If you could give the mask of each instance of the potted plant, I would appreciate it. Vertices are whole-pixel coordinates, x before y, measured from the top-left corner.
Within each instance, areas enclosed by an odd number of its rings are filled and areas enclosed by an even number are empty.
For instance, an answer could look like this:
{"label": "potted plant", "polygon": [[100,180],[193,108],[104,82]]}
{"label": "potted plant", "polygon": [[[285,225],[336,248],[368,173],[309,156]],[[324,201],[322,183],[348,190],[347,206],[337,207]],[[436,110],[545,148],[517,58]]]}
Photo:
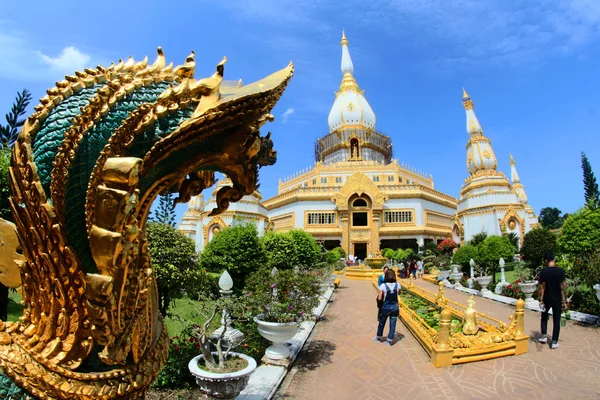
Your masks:
{"label": "potted plant", "polygon": [[487,287],[491,281],[492,279],[490,266],[486,263],[481,263],[481,264],[477,266],[477,271],[479,276],[475,278],[479,284],[482,288],[481,291],[487,291]]}
{"label": "potted plant", "polygon": [[[219,282],[223,296],[218,299],[209,298],[203,295],[200,301],[201,306],[197,311],[203,317],[204,321],[201,325],[193,324],[192,333],[198,342],[201,354],[193,358],[188,365],[188,369],[195,379],[202,392],[213,398],[224,399],[234,399],[246,387],[250,376],[257,367],[256,360],[244,354],[230,351],[237,343],[226,340],[227,334],[231,321],[242,317],[247,309],[246,298],[238,296],[230,296],[233,283],[230,276],[225,272]],[[209,330],[214,319],[223,313],[221,329],[217,330],[218,334],[210,335]]]}
{"label": "potted plant", "polygon": [[516,276],[519,288],[523,293],[525,297],[525,302],[530,302],[534,300],[532,296],[533,296],[537,287],[537,281],[533,277],[532,270],[525,265],[525,263],[518,263],[514,269],[515,276]]}
{"label": "potted plant", "polygon": [[313,309],[318,306],[322,291],[321,284],[326,274],[323,270],[300,267],[290,270],[277,271],[274,267],[273,271],[263,270],[257,271],[248,278],[246,288],[247,296],[251,303],[250,307],[259,332],[262,336],[273,343],[265,352],[267,358],[274,360],[287,359],[290,355],[289,349],[283,344],[295,336],[302,321],[314,318]]}

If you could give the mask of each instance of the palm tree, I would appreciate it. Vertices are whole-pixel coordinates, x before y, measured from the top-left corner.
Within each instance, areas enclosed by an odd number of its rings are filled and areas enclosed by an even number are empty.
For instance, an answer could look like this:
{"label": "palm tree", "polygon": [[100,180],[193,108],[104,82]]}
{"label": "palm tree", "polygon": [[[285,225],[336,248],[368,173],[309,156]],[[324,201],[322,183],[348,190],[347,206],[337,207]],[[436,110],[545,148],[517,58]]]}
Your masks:
{"label": "palm tree", "polygon": [[18,137],[19,129],[25,124],[25,119],[21,119],[25,114],[32,99],[31,93],[26,88],[22,92],[18,93],[15,101],[12,106],[11,111],[5,116],[7,124],[5,125],[0,124],[0,148],[12,147]]}
{"label": "palm tree", "polygon": [[520,238],[516,232],[511,232],[507,234],[507,236],[511,244],[516,250],[518,252],[520,249]]}

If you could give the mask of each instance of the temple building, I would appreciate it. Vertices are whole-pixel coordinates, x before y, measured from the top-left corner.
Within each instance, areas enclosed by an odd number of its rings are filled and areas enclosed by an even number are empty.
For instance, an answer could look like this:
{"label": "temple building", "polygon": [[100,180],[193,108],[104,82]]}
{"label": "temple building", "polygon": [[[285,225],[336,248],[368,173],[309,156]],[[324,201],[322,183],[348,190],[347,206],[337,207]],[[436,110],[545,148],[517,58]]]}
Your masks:
{"label": "temple building", "polygon": [[463,105],[466,112],[467,130],[469,138],[466,148],[467,169],[470,175],[465,181],[461,189],[453,232],[454,240],[458,243],[469,240],[476,234],[483,231],[490,235],[500,235],[513,232],[518,235],[522,244],[525,233],[538,225],[538,219],[528,201],[525,191],[517,172],[514,157],[510,154],[511,181],[501,172],[497,171],[497,160],[490,141],[485,135],[474,110],[474,104],[467,93],[463,88]]}
{"label": "temple building", "polygon": [[267,230],[284,231],[300,228],[310,233],[328,249],[342,246],[347,253],[362,259],[384,248],[416,248],[428,241],[438,242],[453,237],[458,242],[468,240],[476,233],[485,231],[490,235],[499,235],[506,232],[516,232],[521,239],[525,232],[537,224],[537,218],[528,203],[524,188],[520,181],[511,155],[512,184],[497,168],[497,161],[489,139],[485,137],[473,109],[473,104],[465,91],[463,100],[467,115],[467,127],[470,137],[467,147],[467,165],[470,175],[460,191],[460,200],[434,189],[433,177],[406,165],[393,158],[391,138],[377,130],[376,116],[354,76],[354,66],[350,56],[347,37],[342,33],[341,83],[328,118],[329,131],[315,142],[315,162],[313,166],[279,182],[278,194],[264,201],[258,192],[230,205],[230,209],[220,216],[208,217],[216,191],[227,182],[221,181],[204,209],[204,201],[200,195],[192,200],[179,228],[195,241],[200,252],[218,231],[228,225],[250,221],[256,222],[261,235]]}

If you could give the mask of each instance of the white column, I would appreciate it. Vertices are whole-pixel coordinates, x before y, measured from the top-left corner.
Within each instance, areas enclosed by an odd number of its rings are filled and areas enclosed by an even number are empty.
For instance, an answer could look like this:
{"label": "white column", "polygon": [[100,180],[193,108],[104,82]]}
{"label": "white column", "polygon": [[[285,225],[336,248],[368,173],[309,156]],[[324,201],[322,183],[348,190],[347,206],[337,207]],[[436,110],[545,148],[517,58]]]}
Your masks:
{"label": "white column", "polygon": [[203,251],[204,243],[203,228],[203,224],[201,219],[197,221],[196,228],[195,238],[196,246],[196,252],[200,252]]}
{"label": "white column", "polygon": [[423,235],[419,235],[417,238],[417,242],[419,246],[420,247],[424,246],[424,237]]}

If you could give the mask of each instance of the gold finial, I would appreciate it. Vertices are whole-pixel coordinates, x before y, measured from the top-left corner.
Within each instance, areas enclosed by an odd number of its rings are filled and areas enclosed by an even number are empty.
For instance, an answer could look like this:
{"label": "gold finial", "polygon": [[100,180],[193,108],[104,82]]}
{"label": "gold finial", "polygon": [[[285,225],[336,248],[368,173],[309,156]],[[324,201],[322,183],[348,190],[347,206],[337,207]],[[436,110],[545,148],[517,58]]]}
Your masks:
{"label": "gold finial", "polygon": [[473,109],[473,103],[465,89],[463,87],[463,98],[462,96],[463,101],[463,105],[465,109],[466,110]]}
{"label": "gold finial", "polygon": [[468,94],[464,88],[463,89],[463,100],[466,100],[470,98]]}
{"label": "gold finial", "polygon": [[515,165],[515,161],[513,156],[511,151],[510,156],[510,164],[511,166]]}
{"label": "gold finial", "polygon": [[345,32],[346,31],[342,30],[342,37],[341,44],[342,46],[346,45],[346,47],[349,43],[346,37]]}

